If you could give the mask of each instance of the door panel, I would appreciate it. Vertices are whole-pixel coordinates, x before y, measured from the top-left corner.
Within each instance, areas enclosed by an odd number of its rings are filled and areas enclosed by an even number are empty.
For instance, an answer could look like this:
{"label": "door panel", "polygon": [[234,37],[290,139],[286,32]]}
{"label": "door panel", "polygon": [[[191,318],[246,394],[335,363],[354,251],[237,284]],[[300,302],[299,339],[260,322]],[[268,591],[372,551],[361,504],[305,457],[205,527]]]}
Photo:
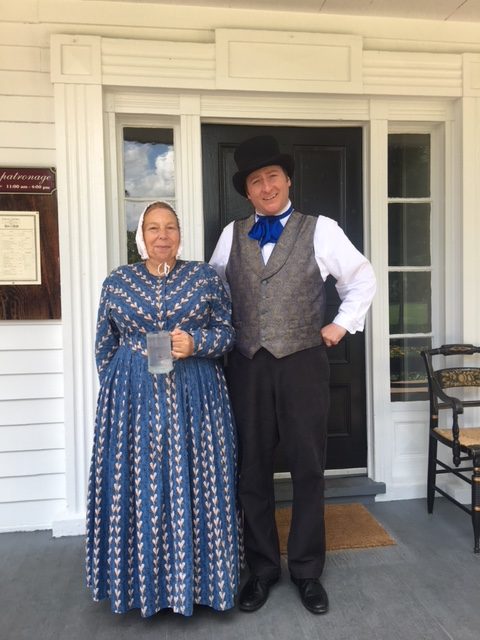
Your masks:
{"label": "door panel", "polygon": [[[359,250],[363,252],[362,161],[362,131],[360,127],[324,128],[274,127],[271,132],[278,140],[282,151],[291,153],[295,160],[295,171],[290,192],[292,203],[300,212],[311,215],[325,215],[336,220]],[[339,345],[328,350],[331,372],[331,405],[328,428],[327,469],[366,467],[367,450],[366,429],[365,367],[364,333],[348,334]],[[268,127],[204,124],[202,130],[205,236],[205,259],[209,260],[222,228],[231,221],[251,214],[251,204],[235,191],[231,179],[236,167],[233,157],[236,146],[246,138],[268,132]],[[330,322],[336,314],[339,302],[333,278],[329,277],[326,282],[327,292],[326,323]],[[279,449],[276,462],[276,471],[286,471],[287,467],[284,453]]]}

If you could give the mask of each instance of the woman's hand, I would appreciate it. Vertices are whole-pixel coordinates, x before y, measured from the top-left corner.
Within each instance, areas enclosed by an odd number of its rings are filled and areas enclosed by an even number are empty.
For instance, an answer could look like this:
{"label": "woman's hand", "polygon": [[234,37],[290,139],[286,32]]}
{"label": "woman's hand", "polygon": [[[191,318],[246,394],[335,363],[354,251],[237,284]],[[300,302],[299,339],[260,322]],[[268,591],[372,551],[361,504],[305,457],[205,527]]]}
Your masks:
{"label": "woman's hand", "polygon": [[194,345],[193,337],[188,333],[182,330],[175,328],[170,334],[172,342],[172,354],[173,358],[177,359],[181,359],[186,358],[193,355]]}

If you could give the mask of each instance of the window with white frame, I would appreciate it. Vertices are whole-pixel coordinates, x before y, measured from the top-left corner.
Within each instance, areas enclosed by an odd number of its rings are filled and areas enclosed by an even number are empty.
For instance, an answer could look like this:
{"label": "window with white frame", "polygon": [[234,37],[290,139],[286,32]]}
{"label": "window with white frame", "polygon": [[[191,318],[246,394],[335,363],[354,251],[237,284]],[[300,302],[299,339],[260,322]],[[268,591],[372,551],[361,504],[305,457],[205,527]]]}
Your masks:
{"label": "window with white frame", "polygon": [[432,342],[432,263],[431,231],[432,219],[431,160],[431,133],[391,133],[388,137],[388,251],[390,362],[391,400],[395,402],[402,401],[423,400],[427,399],[426,376],[420,354],[421,350],[430,347]]}
{"label": "window with white frame", "polygon": [[173,128],[162,128],[139,126],[125,126],[123,132],[124,205],[128,264],[138,261],[139,257],[135,242],[135,234],[139,218],[145,206],[154,201],[164,201],[176,209],[174,157],[174,135]]}

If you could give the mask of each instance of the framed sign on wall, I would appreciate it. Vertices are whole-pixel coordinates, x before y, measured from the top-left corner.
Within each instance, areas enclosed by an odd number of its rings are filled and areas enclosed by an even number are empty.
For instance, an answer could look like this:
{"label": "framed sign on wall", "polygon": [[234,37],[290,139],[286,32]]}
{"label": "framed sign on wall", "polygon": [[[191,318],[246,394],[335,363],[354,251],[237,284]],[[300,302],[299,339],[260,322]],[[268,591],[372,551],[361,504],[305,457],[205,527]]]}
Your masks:
{"label": "framed sign on wall", "polygon": [[0,168],[0,320],[40,320],[61,318],[60,270],[58,227],[58,218],[55,169],[50,168]]}

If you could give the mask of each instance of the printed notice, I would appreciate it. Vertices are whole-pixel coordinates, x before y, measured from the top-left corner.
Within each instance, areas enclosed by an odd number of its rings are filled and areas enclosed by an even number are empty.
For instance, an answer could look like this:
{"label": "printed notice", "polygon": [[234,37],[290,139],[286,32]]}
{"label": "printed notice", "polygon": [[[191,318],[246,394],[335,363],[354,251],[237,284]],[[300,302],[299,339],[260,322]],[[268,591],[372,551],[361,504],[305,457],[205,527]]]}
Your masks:
{"label": "printed notice", "polygon": [[39,227],[39,212],[25,211],[0,211],[0,285],[28,285],[41,284],[40,242]]}

